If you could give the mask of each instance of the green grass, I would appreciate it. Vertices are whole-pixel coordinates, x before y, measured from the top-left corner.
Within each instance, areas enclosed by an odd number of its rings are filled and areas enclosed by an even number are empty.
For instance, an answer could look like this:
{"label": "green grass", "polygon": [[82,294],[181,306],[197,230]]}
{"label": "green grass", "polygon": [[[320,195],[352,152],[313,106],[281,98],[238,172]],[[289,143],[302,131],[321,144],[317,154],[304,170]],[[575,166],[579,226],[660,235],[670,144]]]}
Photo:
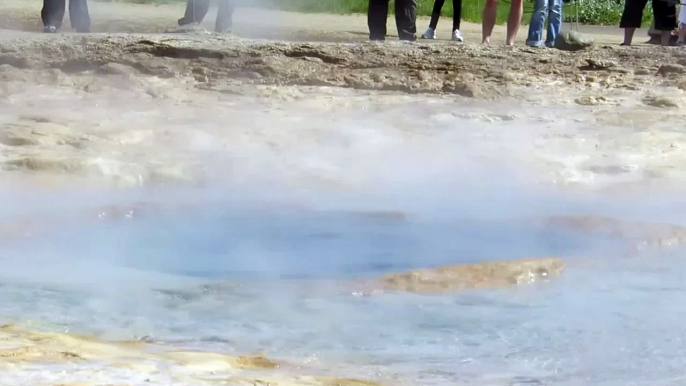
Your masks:
{"label": "green grass", "polygon": [[[367,13],[368,0],[258,0],[236,0],[237,4],[256,5],[269,8],[308,13],[329,13],[346,14]],[[463,0],[462,15],[462,20],[473,22],[480,22],[485,0]],[[116,1],[140,4],[161,4],[186,2],[184,0],[99,0],[103,1]],[[433,0],[418,0],[418,16],[431,16]],[[505,23],[509,9],[510,0],[500,0],[498,7],[498,23]],[[442,12],[443,22],[453,15],[452,0],[447,0]],[[532,3],[525,0],[525,18],[527,21],[532,9]],[[393,0],[391,0],[390,9],[393,10]]]}
{"label": "green grass", "polygon": [[[367,13],[368,0],[267,0],[271,6],[283,9],[304,12],[327,12],[348,14],[355,13]],[[473,22],[480,22],[482,18],[482,13],[485,0],[463,0],[462,9],[462,20]],[[500,0],[498,6],[498,23],[505,23],[509,11],[510,0]],[[430,16],[433,8],[433,0],[418,0],[418,15],[423,16]],[[452,17],[453,13],[452,0],[447,0],[443,8],[442,16],[446,18]],[[525,14],[530,14],[532,10],[532,2],[525,1]],[[393,0],[391,0],[390,8],[393,9]]]}
{"label": "green grass", "polygon": [[[264,7],[284,10],[311,13],[333,13],[344,14],[367,13],[368,0],[234,0],[240,5],[256,5]],[[585,0],[584,6],[580,8],[580,24],[618,25],[623,5],[611,3],[612,0]],[[471,22],[481,22],[484,0],[463,0],[462,11],[462,19]],[[497,21],[500,25],[506,21],[509,10],[510,0],[499,0]],[[434,0],[418,0],[418,15],[430,17]],[[185,0],[99,0],[103,1],[119,1],[133,3],[174,3],[185,2]],[[452,0],[446,0],[442,15],[445,19],[441,22],[449,22],[448,18],[453,16]],[[533,8],[533,1],[525,0],[523,23],[528,24]],[[567,23],[575,13],[574,6],[565,5],[563,12]],[[649,25],[652,17],[649,6],[644,14],[644,22]],[[390,8],[393,9],[393,0],[391,0]],[[427,26],[418,26],[420,30]]]}

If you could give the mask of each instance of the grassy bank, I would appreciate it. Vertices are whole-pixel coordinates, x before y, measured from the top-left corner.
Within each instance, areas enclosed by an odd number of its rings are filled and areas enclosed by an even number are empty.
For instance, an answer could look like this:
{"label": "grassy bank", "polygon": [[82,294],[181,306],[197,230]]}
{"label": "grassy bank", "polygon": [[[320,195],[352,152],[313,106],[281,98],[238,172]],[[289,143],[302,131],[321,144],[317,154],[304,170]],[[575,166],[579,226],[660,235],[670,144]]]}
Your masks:
{"label": "grassy bank", "polygon": [[[258,6],[291,11],[316,13],[317,12],[346,14],[361,13],[366,13],[369,0],[235,0],[239,5]],[[579,9],[579,22],[584,24],[605,25],[618,25],[623,6],[623,1],[607,0],[583,0],[583,5]],[[462,9],[462,19],[471,22],[481,22],[481,16],[485,0],[463,0]],[[418,15],[430,17],[434,0],[418,0]],[[500,0],[498,7],[498,23],[505,23],[510,5],[510,0]],[[168,3],[182,2],[186,0],[109,0],[136,3]],[[565,21],[570,21],[576,14],[575,5],[565,5],[563,14]],[[533,1],[525,0],[525,8],[524,23],[528,23],[533,7]],[[452,0],[446,0],[442,15],[450,18],[453,14]],[[651,8],[647,6],[644,15],[644,24],[649,25],[652,18]],[[419,25],[420,30],[427,26]]]}
{"label": "grassy bank", "polygon": [[[368,0],[234,0],[240,5],[256,6],[291,11],[311,13],[331,13],[346,14],[367,13]],[[462,11],[462,20],[473,22],[480,22],[485,0],[463,0]],[[418,0],[418,16],[430,16],[434,0]],[[498,7],[498,23],[505,23],[511,0],[500,0]],[[185,2],[185,0],[99,0],[103,1],[117,1],[142,4],[167,3],[174,3]],[[447,18],[453,15],[452,0],[446,0],[442,15]],[[525,0],[525,18],[527,21],[532,9],[532,3]],[[419,25],[419,29],[425,29],[426,25]],[[393,9],[393,0],[389,8]]]}

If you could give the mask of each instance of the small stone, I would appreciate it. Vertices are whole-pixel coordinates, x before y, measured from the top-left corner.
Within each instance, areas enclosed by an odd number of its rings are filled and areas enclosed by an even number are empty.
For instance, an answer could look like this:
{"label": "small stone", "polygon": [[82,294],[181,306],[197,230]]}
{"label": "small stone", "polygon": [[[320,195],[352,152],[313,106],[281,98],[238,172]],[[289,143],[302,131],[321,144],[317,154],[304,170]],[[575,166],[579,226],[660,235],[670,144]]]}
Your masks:
{"label": "small stone", "polygon": [[642,68],[641,69],[637,69],[634,73],[636,75],[650,75],[651,73],[650,69]]}
{"label": "small stone", "polygon": [[583,96],[579,98],[575,99],[575,103],[580,104],[578,105],[592,106],[610,103],[606,97],[602,96],[594,97],[596,96],[590,96],[586,95],[588,96]]}
{"label": "small stone", "polygon": [[664,108],[680,107],[680,103],[676,99],[664,96],[648,96],[642,99],[643,103],[649,106]]}
{"label": "small stone", "polygon": [[419,71],[417,75],[418,79],[422,81],[426,81],[431,79],[431,75],[429,72],[425,71]]}
{"label": "small stone", "polygon": [[579,98],[575,99],[575,103],[585,106],[593,106],[598,104],[598,103],[597,99],[593,96],[584,96]]}
{"label": "small stone", "polygon": [[475,97],[479,95],[481,90],[474,83],[470,82],[469,83],[457,81],[458,82],[446,82],[443,87],[443,91],[448,93],[457,94],[462,96],[471,98]]}
{"label": "small stone", "polygon": [[0,65],[9,65],[9,66],[21,69],[27,69],[32,67],[32,63],[26,58],[12,55],[0,55]]}
{"label": "small stone", "polygon": [[502,79],[507,82],[516,82],[519,78],[519,76],[517,74],[509,72],[504,72],[502,75]]}
{"label": "small stone", "polygon": [[591,69],[598,70],[604,70],[618,66],[617,65],[617,63],[613,61],[607,60],[601,60],[590,58],[585,60],[586,61]]}
{"label": "small stone", "polygon": [[558,36],[555,44],[555,48],[566,51],[578,51],[588,49],[595,45],[595,38],[589,35],[582,34],[578,32],[574,31],[562,31]]}
{"label": "small stone", "polygon": [[131,74],[137,72],[134,68],[123,64],[117,63],[108,63],[101,66],[96,70],[97,73],[107,75],[126,75]]}
{"label": "small stone", "polygon": [[682,74],[686,73],[686,66],[684,66],[676,64],[665,64],[660,67],[657,72],[658,75],[667,76],[671,74]]}
{"label": "small stone", "polygon": [[195,81],[201,83],[205,83],[209,82],[209,78],[205,75],[195,75],[194,77]]}

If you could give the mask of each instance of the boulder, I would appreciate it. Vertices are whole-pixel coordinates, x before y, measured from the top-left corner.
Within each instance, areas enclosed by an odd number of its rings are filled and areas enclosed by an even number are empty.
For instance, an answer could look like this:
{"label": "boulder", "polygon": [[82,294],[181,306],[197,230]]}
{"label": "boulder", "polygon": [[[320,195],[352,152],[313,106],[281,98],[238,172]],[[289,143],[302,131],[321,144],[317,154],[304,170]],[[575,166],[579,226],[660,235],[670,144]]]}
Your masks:
{"label": "boulder", "polygon": [[576,31],[570,31],[562,31],[558,36],[555,43],[555,48],[566,51],[578,51],[588,49],[595,45],[595,38],[592,36],[583,34]]}

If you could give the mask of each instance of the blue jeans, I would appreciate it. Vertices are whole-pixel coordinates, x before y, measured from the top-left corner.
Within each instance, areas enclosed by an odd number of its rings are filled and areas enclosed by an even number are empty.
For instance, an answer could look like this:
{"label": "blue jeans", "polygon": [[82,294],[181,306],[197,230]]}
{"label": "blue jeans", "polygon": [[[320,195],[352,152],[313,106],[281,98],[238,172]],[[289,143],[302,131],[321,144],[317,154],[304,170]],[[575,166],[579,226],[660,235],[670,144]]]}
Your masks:
{"label": "blue jeans", "polygon": [[527,41],[527,46],[540,47],[543,43],[543,32],[546,16],[548,16],[548,24],[545,45],[552,48],[560,31],[562,20],[562,0],[536,0],[530,23]]}

